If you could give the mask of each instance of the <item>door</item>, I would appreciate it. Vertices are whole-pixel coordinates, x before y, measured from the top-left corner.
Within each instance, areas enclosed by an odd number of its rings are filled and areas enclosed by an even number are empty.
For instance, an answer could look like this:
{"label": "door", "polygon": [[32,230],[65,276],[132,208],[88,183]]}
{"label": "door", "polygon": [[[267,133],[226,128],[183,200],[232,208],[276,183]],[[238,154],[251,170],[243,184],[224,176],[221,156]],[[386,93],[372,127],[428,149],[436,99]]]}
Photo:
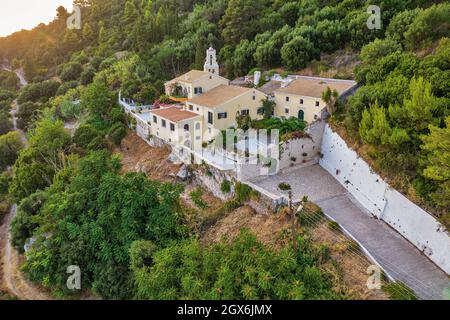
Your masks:
{"label": "door", "polygon": [[304,120],[304,111],[303,110],[299,110],[298,115],[298,119],[300,120]]}

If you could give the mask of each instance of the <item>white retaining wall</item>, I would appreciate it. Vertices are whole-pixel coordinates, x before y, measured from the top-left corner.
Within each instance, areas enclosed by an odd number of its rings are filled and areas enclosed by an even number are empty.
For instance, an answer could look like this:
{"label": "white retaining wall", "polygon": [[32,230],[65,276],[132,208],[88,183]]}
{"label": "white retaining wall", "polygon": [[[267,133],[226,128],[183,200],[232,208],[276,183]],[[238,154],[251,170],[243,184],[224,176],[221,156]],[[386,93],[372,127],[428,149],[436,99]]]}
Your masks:
{"label": "white retaining wall", "polygon": [[450,274],[450,237],[444,226],[431,215],[413,203],[400,193],[388,185],[380,176],[375,173],[365,161],[358,156],[356,152],[350,149],[344,140],[327,125],[324,134],[322,144],[322,152],[323,156],[319,164],[334,177],[371,213],[378,218],[382,219],[425,254],[431,260],[448,274]]}

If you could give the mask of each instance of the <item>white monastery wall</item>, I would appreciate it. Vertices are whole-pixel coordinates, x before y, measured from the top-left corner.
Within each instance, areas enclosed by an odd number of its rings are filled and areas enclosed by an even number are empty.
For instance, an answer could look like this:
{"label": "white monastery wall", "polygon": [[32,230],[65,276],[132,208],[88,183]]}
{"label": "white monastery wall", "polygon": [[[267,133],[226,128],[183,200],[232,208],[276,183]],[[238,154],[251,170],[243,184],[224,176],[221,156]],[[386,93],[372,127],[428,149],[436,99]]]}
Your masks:
{"label": "white monastery wall", "polygon": [[322,151],[323,156],[319,164],[332,175],[338,181],[373,215],[387,223],[420,250],[431,260],[448,274],[450,274],[450,237],[444,226],[431,215],[413,203],[399,192],[389,186],[380,176],[375,173],[365,161],[358,156],[356,152],[350,149],[344,140],[327,125],[323,136]]}

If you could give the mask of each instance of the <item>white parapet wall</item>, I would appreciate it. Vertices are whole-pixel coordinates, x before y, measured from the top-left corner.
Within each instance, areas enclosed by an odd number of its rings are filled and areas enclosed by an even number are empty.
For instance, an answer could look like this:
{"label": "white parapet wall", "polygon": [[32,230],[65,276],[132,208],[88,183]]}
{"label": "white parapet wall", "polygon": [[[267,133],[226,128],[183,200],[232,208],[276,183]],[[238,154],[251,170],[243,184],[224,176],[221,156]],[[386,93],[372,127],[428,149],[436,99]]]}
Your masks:
{"label": "white parapet wall", "polygon": [[448,274],[450,274],[450,237],[448,232],[442,224],[437,221],[434,217],[416,205],[400,193],[391,187],[377,174],[371,168],[355,151],[349,148],[344,140],[327,125],[325,129],[322,144],[322,158],[319,164],[345,187],[370,213],[387,223],[421,251],[438,266]]}

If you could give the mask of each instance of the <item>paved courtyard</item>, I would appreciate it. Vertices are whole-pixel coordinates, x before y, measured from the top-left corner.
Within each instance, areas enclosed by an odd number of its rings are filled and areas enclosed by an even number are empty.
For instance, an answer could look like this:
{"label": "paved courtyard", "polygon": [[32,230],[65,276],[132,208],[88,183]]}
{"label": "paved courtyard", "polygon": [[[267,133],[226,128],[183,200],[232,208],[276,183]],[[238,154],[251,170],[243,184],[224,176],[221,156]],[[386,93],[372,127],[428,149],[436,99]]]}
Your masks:
{"label": "paved courtyard", "polygon": [[285,172],[275,176],[265,177],[259,177],[250,181],[273,194],[281,196],[287,193],[278,189],[278,185],[283,182],[289,184],[292,189],[293,199],[297,201],[302,199],[306,195],[308,196],[309,200],[314,202],[323,199],[346,193],[346,189],[341,186],[334,178],[319,165],[315,165],[311,166],[298,168],[292,168],[285,170]]}
{"label": "paved courtyard", "polygon": [[283,195],[284,193],[278,190],[278,186],[282,181],[291,185],[293,194],[295,200],[300,199],[306,195],[323,209],[324,213],[336,221],[360,243],[386,272],[395,279],[404,282],[408,287],[412,288],[421,299],[444,299],[444,290],[447,290],[447,299],[450,299],[450,281],[448,276],[398,233],[382,221],[375,218],[360,205],[331,175],[318,165],[300,168],[293,168],[277,176],[254,178],[251,182],[276,195]]}

